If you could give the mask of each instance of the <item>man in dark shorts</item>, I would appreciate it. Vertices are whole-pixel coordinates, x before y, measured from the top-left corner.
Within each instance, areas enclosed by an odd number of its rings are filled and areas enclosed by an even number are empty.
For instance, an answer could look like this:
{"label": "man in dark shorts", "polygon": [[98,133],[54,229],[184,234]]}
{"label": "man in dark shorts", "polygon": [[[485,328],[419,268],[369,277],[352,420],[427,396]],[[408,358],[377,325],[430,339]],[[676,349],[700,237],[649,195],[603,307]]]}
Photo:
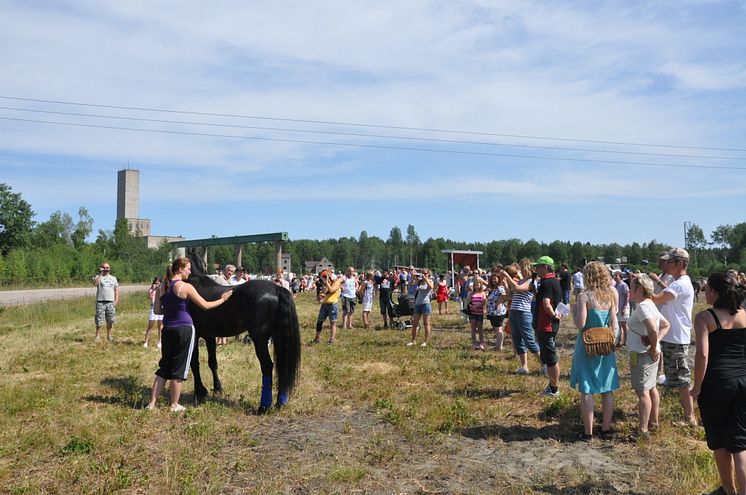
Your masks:
{"label": "man in dark shorts", "polygon": [[391,295],[394,285],[387,269],[384,271],[378,283],[380,311],[384,321],[384,329],[388,329],[388,317],[393,318],[393,309],[391,301]]}
{"label": "man in dark shorts", "polygon": [[547,375],[549,379],[549,383],[542,394],[556,399],[560,394],[558,387],[560,372],[559,362],[556,350],[555,339],[559,329],[561,316],[555,313],[555,309],[562,300],[562,290],[559,281],[554,272],[554,260],[548,256],[542,256],[536,262],[532,264],[541,280],[537,295],[537,317],[534,321],[535,327],[535,333],[540,349],[540,359],[547,369]]}

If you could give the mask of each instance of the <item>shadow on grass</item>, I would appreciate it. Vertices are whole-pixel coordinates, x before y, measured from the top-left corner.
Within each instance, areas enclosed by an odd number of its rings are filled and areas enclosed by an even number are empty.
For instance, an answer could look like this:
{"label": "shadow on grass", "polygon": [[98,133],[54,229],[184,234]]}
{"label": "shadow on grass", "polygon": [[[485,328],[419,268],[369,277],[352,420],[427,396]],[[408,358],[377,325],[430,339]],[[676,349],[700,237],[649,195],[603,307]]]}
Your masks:
{"label": "shadow on grass", "polygon": [[613,495],[617,494],[638,495],[646,495],[641,492],[632,492],[627,490],[621,491],[613,486],[612,484],[606,481],[586,481],[578,485],[570,487],[558,487],[554,485],[546,485],[535,488],[541,493],[549,495]]}
{"label": "shadow on grass", "polygon": [[460,387],[447,392],[445,394],[454,397],[458,397],[482,399],[497,399],[508,398],[515,394],[520,392],[520,390],[514,389],[496,389],[492,388],[478,389],[464,387]]}
{"label": "shadow on grass", "polygon": [[131,375],[123,377],[107,377],[102,380],[101,384],[113,389],[114,395],[89,395],[84,397],[85,400],[92,402],[97,402],[106,404],[124,406],[138,409],[142,408],[147,404],[150,388],[142,385],[136,377]]}
{"label": "shadow on grass", "polygon": [[[102,380],[101,384],[113,389],[113,395],[89,395],[82,398],[87,401],[138,409],[144,409],[148,402],[151,391],[150,386],[143,386],[136,377],[131,375],[123,377],[107,377]],[[257,405],[243,398],[233,399],[217,394],[211,394],[199,401],[193,391],[181,393],[181,402],[185,404],[191,404],[195,406],[206,404],[214,404],[233,409],[240,410],[248,414],[255,414]]]}
{"label": "shadow on grass", "polygon": [[499,438],[506,443],[519,441],[530,441],[536,439],[552,439],[565,442],[575,442],[575,436],[570,429],[566,426],[558,424],[551,424],[539,428],[521,425],[514,425],[508,426],[495,424],[493,425],[481,425],[464,429],[460,433],[467,438],[478,440],[494,438]]}

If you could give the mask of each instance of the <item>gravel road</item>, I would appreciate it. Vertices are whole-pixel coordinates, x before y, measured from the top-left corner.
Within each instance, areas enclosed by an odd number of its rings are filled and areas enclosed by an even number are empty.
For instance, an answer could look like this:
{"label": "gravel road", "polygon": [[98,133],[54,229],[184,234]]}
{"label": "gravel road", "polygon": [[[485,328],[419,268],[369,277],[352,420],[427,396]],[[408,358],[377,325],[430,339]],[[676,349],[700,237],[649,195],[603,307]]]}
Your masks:
{"label": "gravel road", "polygon": [[[84,297],[94,297],[96,288],[92,286],[83,288],[67,288],[45,289],[16,290],[0,291],[0,306],[8,306],[32,303],[56,299],[70,299]],[[119,287],[120,293],[146,292],[150,285],[124,285]]]}

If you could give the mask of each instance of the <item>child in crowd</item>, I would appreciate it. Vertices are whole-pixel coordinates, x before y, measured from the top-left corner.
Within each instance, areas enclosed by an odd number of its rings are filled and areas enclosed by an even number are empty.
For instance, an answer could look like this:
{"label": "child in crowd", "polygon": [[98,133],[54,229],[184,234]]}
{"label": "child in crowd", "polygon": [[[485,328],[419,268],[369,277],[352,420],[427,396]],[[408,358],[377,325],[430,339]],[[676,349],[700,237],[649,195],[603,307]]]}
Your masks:
{"label": "child in crowd", "polygon": [[448,314],[448,304],[449,290],[446,279],[445,275],[440,277],[439,282],[437,286],[436,295],[438,306],[438,310],[439,314],[442,314],[442,307],[445,302],[445,314]]}
{"label": "child in crowd", "polygon": [[469,319],[471,327],[471,333],[473,349],[478,350],[485,350],[483,324],[486,307],[486,300],[487,296],[485,292],[485,287],[481,279],[477,278],[473,284],[473,289],[469,294],[467,301],[467,307],[469,314]]}

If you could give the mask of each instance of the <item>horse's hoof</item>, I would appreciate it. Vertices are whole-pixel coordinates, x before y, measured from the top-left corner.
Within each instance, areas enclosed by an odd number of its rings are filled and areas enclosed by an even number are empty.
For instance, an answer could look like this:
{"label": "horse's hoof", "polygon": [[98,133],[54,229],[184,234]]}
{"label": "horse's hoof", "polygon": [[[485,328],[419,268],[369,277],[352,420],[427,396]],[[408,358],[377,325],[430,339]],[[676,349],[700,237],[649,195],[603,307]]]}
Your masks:
{"label": "horse's hoof", "polygon": [[259,406],[257,409],[256,414],[258,415],[262,415],[266,414],[270,411],[271,407]]}

